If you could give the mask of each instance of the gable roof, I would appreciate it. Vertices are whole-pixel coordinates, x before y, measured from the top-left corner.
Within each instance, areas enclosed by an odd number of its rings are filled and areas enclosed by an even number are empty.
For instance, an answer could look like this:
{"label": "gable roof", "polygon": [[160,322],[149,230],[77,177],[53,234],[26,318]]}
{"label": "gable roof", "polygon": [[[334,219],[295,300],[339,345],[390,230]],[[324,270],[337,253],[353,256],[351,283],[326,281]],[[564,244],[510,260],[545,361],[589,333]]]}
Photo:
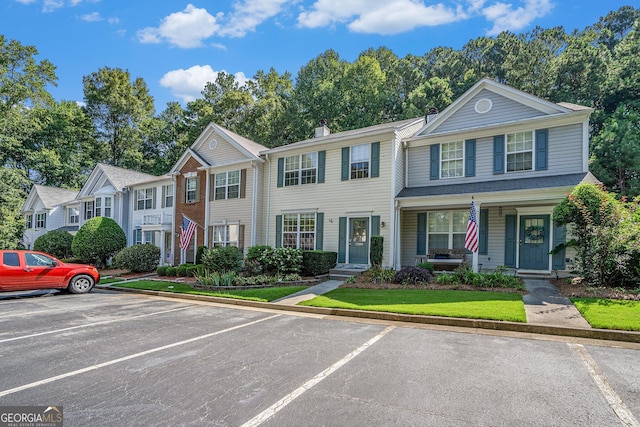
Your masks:
{"label": "gable roof", "polygon": [[271,153],[275,153],[291,149],[303,147],[307,145],[323,144],[328,143],[365,136],[369,136],[392,132],[400,131],[405,128],[420,122],[424,122],[424,117],[418,117],[394,122],[390,122],[377,125],[335,133],[320,137],[316,137],[290,144],[265,150],[261,154]]}
{"label": "gable roof", "polygon": [[229,142],[238,147],[242,150],[256,158],[260,157],[260,152],[268,148],[267,147],[246,138],[218,125],[214,123],[209,124]]}
{"label": "gable roof", "polygon": [[84,185],[78,194],[78,198],[86,197],[94,193],[94,187],[102,175],[106,178],[116,191],[120,192],[124,190],[124,188],[138,182],[147,181],[155,178],[155,176],[148,174],[118,167],[101,163],[98,163],[95,167]]}
{"label": "gable roof", "polygon": [[50,209],[56,206],[73,201],[77,197],[78,191],[49,186],[46,186],[34,184],[25,202],[21,211],[22,212],[28,211],[27,207],[29,207],[38,197],[46,209]]}
{"label": "gable roof", "polygon": [[426,136],[437,132],[438,128],[483,90],[487,90],[539,112],[541,116],[550,116],[567,115],[573,113],[590,113],[593,109],[586,107],[568,103],[560,103],[556,104],[545,100],[530,94],[487,78],[483,78],[474,85],[440,113],[438,114],[414,135],[414,137]]}

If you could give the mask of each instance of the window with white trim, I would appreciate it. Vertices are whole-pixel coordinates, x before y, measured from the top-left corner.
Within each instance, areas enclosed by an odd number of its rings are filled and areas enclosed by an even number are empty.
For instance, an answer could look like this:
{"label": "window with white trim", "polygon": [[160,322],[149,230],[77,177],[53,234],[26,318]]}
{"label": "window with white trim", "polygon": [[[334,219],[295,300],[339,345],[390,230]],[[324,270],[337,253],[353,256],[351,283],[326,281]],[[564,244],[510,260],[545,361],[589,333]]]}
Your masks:
{"label": "window with white trim", "polygon": [[186,203],[192,203],[196,202],[197,198],[197,177],[190,177],[186,179],[186,198],[185,196]]}
{"label": "window with white trim", "polygon": [[239,247],[239,224],[226,224],[222,225],[213,225],[213,247],[221,247],[232,246]]}
{"label": "window with white trim", "polygon": [[315,213],[302,213],[298,214],[283,214],[282,241],[282,246],[307,250],[315,250],[316,217]]}
{"label": "window with white trim", "polygon": [[427,238],[429,250],[438,249],[463,249],[469,216],[469,210],[454,210],[450,211],[434,211],[428,212],[427,229]]}
{"label": "window with white trim", "polygon": [[102,203],[102,199],[100,198],[96,198],[94,208],[95,206],[95,216],[100,217],[98,216],[102,216],[102,209],[101,207]]}
{"label": "window with white trim", "polygon": [[215,174],[215,188],[214,190],[215,200],[240,198],[240,170],[218,173]]}
{"label": "window with white trim", "polygon": [[173,207],[173,184],[163,185],[163,192],[165,200],[164,201],[164,207]]}
{"label": "window with white trim", "polygon": [[361,144],[350,148],[350,179],[369,178],[371,144]]}
{"label": "window with white trim", "polygon": [[112,197],[107,196],[105,197],[104,198],[104,215],[102,216],[112,218]]}
{"label": "window with white trim", "polygon": [[316,183],[318,162],[318,153],[312,153],[286,157],[284,164],[284,185],[287,186]]}
{"label": "window with white trim", "polygon": [[67,208],[68,212],[68,223],[71,224],[78,224],[80,215],[79,214],[79,209],[77,208]]}
{"label": "window with white trim", "polygon": [[30,214],[26,215],[25,216],[24,227],[25,229],[29,229],[33,227],[32,226],[33,216]]}
{"label": "window with white trim", "polygon": [[139,228],[133,230],[133,240],[134,244],[142,244],[142,240],[143,236],[142,230]]}
{"label": "window with white trim", "polygon": [[507,172],[524,171],[533,169],[533,131],[526,131],[524,132],[519,132],[506,135],[506,152]]}
{"label": "window with white trim", "polygon": [[46,213],[38,213],[36,214],[35,223],[35,228],[39,228],[38,229],[42,228],[46,228]]}
{"label": "window with white trim", "polygon": [[153,188],[146,188],[148,189],[137,190],[137,199],[136,204],[137,210],[144,210],[153,209]]}
{"label": "window with white trim", "polygon": [[441,178],[460,177],[464,175],[464,141],[455,141],[441,144]]}
{"label": "window with white trim", "polygon": [[155,232],[153,231],[144,231],[143,234],[143,243],[148,244],[155,244]]}
{"label": "window with white trim", "polygon": [[94,215],[94,201],[88,201],[90,202],[85,202],[85,220],[91,219]]}

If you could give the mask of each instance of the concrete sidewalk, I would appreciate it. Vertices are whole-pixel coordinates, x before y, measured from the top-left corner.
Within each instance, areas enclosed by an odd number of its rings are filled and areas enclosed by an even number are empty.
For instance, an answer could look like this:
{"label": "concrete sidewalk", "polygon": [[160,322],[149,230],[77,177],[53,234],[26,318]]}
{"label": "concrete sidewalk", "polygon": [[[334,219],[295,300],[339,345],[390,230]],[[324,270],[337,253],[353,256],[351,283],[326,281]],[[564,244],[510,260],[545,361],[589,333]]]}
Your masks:
{"label": "concrete sidewalk", "polygon": [[586,321],[568,298],[560,294],[557,288],[552,285],[549,280],[541,279],[530,279],[526,278],[524,281],[528,294],[523,296],[523,300],[525,308],[527,323],[548,326],[555,326],[573,328],[592,328],[587,321]]}
{"label": "concrete sidewalk", "polygon": [[306,289],[271,302],[286,305],[295,305],[300,302],[312,299],[319,295],[326,293],[339,287],[339,286],[345,282],[338,280],[328,280],[317,285],[311,286]]}

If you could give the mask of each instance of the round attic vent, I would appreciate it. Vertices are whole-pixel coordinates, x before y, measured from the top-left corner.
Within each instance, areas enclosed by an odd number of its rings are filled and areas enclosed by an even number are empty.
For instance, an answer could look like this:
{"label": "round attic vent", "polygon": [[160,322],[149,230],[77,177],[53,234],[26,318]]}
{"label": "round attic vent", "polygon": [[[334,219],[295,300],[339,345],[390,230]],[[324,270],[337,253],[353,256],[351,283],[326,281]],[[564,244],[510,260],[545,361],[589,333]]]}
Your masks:
{"label": "round attic vent", "polygon": [[216,139],[212,139],[209,143],[209,147],[212,151],[213,150],[217,147],[217,141]]}
{"label": "round attic vent", "polygon": [[477,113],[482,114],[486,113],[490,111],[492,107],[492,102],[490,99],[485,98],[478,100],[475,104],[475,110]]}

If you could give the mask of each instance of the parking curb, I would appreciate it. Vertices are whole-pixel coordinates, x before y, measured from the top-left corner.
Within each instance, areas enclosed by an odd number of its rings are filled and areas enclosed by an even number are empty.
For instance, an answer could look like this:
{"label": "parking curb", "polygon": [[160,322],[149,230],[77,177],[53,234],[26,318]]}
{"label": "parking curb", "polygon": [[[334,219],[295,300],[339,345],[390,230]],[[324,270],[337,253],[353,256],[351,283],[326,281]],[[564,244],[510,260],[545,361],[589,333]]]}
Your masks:
{"label": "parking curb", "polygon": [[636,343],[640,343],[640,332],[589,328],[575,328],[530,324],[514,322],[444,317],[421,315],[414,315],[384,312],[289,305],[210,296],[125,288],[112,287],[108,285],[96,285],[96,289],[111,290],[128,293],[133,293],[170,298],[190,300],[249,307],[324,315],[357,318],[365,318],[378,320],[404,322],[421,324],[504,331],[603,340]]}

